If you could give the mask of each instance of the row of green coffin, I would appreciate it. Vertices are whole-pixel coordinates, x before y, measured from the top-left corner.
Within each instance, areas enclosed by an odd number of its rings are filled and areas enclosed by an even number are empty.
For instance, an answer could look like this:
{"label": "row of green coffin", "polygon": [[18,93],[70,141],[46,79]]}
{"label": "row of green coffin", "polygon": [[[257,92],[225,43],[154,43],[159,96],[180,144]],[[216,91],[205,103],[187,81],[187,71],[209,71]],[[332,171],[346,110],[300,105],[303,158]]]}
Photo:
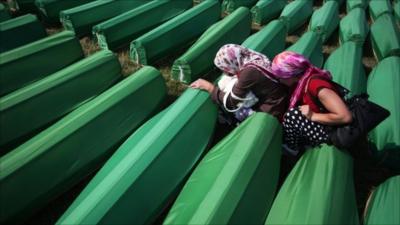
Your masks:
{"label": "row of green coffin", "polygon": [[150,1],[148,0],[132,0],[128,1],[124,0],[104,0],[98,1],[98,0],[86,4],[69,9],[61,11],[60,14],[60,20],[66,30],[70,30],[75,32],[75,34],[79,37],[90,34],[93,26],[107,20],[134,9]]}
{"label": "row of green coffin", "polygon": [[216,1],[206,1],[197,5],[168,21],[146,33],[133,41],[130,45],[130,58],[138,64],[147,65],[161,58],[174,53],[183,48],[186,47],[197,38],[210,26],[219,20],[220,16],[220,4]]}
{"label": "row of green coffin", "polygon": [[0,97],[18,89],[57,71],[83,58],[83,52],[80,44],[73,32],[65,31],[33,42],[0,54],[0,86],[2,87],[0,90]]}
{"label": "row of green coffin", "polygon": [[44,27],[40,22],[35,15],[28,14],[26,15],[7,20],[3,22],[0,22],[0,54],[18,47],[38,40],[48,36]]}
{"label": "row of green coffin", "polygon": [[[165,82],[159,71],[151,67],[145,67],[116,84],[96,97],[85,103],[55,123],[9,153],[0,158],[1,169],[0,174],[0,182],[1,190],[0,195],[3,206],[1,212],[1,223],[22,222],[49,202],[75,185],[94,171],[107,159],[126,137],[136,129],[152,115],[157,112],[163,104],[166,94]],[[76,88],[69,92],[65,99],[73,92],[80,91]],[[98,68],[99,73],[103,68]],[[100,79],[98,75],[96,82]],[[61,98],[57,98],[59,102]]]}
{"label": "row of green coffin", "polygon": [[121,67],[117,58],[114,54],[108,51],[103,51],[75,63],[58,71],[55,73],[0,98],[0,119],[2,123],[0,130],[0,137],[1,155],[10,150],[66,114],[84,102],[102,92],[108,88],[121,78]]}
{"label": "row of green coffin", "polygon": [[193,5],[191,0],[174,1],[168,0],[161,0],[159,1],[152,1],[145,4],[99,24],[93,27],[93,33],[98,40],[99,46],[103,48],[114,49],[121,47],[148,31],[176,16],[188,9]]}
{"label": "row of green coffin", "polygon": [[[203,153],[207,144],[210,140],[212,131],[216,120],[216,108],[210,99],[209,94],[198,90],[189,89],[170,107],[150,120],[126,141],[92,181],[58,222],[62,224],[67,223],[151,223],[162,211],[168,201],[177,195],[178,189],[195,163]],[[260,137],[271,128],[279,132],[271,132],[275,137],[281,135],[276,121],[265,114],[259,114],[255,120],[237,133],[245,133],[256,123],[264,124],[258,129],[258,135],[249,138],[256,140],[255,146],[248,145],[248,151],[254,158],[266,151],[268,141],[275,145],[271,158],[265,156],[264,160],[273,160],[273,171],[277,172],[279,151],[275,149],[279,144],[280,138],[265,139]],[[286,32],[284,26],[279,20],[247,39],[243,45],[262,52],[272,49],[277,53],[284,48]],[[277,173],[272,172],[271,184],[265,184],[274,190],[276,183]],[[263,168],[256,169],[252,161],[246,161],[250,174]],[[271,200],[270,192],[263,197]],[[261,208],[259,218],[265,214]],[[236,157],[232,163],[242,160]],[[128,203],[128,209],[134,209],[127,212],[125,207]],[[261,143],[262,151],[256,149]],[[258,180],[260,175],[256,175],[254,180]],[[95,197],[100,194],[106,198]],[[109,186],[110,182],[118,186]],[[236,141],[232,140],[231,144],[235,145]],[[241,192],[246,187],[241,186]],[[244,204],[250,204],[247,199]],[[265,125],[271,123],[272,127]],[[255,181],[254,186],[259,183]]]}

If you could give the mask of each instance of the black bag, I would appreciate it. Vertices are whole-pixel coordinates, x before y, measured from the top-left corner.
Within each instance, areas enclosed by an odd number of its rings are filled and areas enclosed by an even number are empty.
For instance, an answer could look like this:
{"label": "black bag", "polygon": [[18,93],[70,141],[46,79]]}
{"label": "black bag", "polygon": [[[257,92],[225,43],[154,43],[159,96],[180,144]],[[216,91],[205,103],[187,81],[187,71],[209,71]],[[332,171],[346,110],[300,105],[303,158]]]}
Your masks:
{"label": "black bag", "polygon": [[[368,100],[369,95],[365,94],[359,94],[361,95],[356,95],[348,99],[343,98],[345,102],[352,114],[353,118],[352,123],[342,126],[333,127],[333,128],[329,135],[331,143],[336,147],[344,149],[348,149],[352,147],[359,142],[360,138],[365,137],[369,132],[390,115],[390,112],[384,108]],[[345,88],[337,84],[337,88]]]}

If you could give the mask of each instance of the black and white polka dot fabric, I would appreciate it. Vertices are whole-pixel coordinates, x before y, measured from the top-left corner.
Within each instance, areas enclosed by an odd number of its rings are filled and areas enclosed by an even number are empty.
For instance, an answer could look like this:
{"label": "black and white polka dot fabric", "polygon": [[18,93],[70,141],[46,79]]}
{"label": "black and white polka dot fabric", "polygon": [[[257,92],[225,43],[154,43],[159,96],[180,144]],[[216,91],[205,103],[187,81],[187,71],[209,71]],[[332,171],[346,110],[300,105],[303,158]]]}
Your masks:
{"label": "black and white polka dot fabric", "polygon": [[283,123],[284,137],[284,143],[290,148],[294,150],[303,150],[304,146],[311,146],[313,147],[328,141],[327,126],[311,121],[304,116],[298,108],[292,108],[285,114]]}

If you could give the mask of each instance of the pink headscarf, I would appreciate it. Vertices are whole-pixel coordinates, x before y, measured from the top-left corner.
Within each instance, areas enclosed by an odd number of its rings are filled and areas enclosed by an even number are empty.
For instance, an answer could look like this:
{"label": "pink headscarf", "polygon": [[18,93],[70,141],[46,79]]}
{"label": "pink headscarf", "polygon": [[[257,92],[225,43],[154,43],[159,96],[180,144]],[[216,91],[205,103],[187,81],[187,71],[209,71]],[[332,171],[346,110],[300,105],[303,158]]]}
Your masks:
{"label": "pink headscarf", "polygon": [[226,44],[219,49],[214,60],[214,64],[220,69],[224,72],[238,76],[243,69],[248,67],[252,67],[258,70],[263,74],[272,80],[277,81],[273,78],[271,78],[271,63],[269,59],[265,55],[239,45],[233,44]]}
{"label": "pink headscarf", "polygon": [[320,69],[312,65],[310,61],[302,55],[294,52],[289,51],[285,51],[275,56],[275,57],[272,63],[271,70],[276,77],[283,78],[289,78],[299,76],[300,78],[290,100],[289,108],[293,108],[298,102],[302,96],[303,92],[311,77],[312,76],[318,76],[323,77],[327,79],[332,79],[331,75],[328,71]]}

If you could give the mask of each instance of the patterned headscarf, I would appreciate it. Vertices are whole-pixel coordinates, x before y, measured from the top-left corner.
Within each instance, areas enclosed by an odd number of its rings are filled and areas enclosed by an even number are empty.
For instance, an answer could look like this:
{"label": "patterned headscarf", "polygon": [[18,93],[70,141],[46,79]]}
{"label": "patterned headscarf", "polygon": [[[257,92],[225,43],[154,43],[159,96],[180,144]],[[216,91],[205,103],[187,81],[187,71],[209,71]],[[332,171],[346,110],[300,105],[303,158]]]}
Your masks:
{"label": "patterned headscarf", "polygon": [[270,70],[271,63],[269,59],[264,55],[262,54],[236,44],[226,44],[219,49],[214,60],[214,64],[225,73],[238,76],[240,72],[245,68],[249,67],[253,67],[261,72],[266,76],[275,81],[275,79],[271,77],[271,68]]}
{"label": "patterned headscarf", "polygon": [[323,77],[327,79],[332,79],[331,75],[328,71],[320,69],[311,64],[309,60],[302,55],[294,52],[289,51],[285,51],[275,56],[275,57],[272,63],[271,70],[276,77],[285,78],[289,78],[299,76],[300,80],[299,80],[295,89],[291,97],[289,108],[293,108],[301,98],[305,88],[309,81],[312,76],[318,76]]}

